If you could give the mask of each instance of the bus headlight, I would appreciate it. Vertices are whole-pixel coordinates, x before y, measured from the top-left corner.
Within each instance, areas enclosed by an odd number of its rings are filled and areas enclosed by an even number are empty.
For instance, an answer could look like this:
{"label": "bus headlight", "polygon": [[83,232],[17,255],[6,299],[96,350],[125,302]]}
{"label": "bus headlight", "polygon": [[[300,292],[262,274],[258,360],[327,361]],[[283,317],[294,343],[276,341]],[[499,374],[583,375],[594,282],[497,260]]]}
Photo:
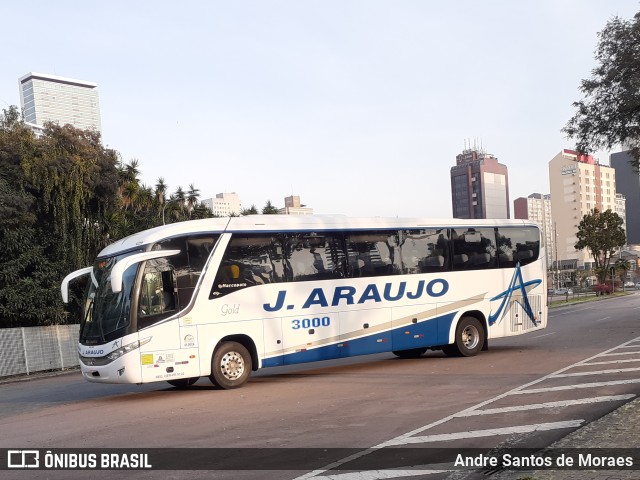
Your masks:
{"label": "bus headlight", "polygon": [[141,340],[137,340],[129,344],[123,346],[109,353],[107,356],[111,361],[115,360],[123,355],[139,348],[147,343],[151,340],[151,336]]}

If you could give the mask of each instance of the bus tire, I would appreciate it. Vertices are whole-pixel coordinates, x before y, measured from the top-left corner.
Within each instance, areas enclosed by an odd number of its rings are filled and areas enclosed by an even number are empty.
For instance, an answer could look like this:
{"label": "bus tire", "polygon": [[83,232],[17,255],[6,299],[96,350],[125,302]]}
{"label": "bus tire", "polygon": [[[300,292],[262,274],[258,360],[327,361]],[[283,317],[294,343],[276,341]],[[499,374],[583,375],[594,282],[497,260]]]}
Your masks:
{"label": "bus tire", "polygon": [[193,377],[189,378],[184,378],[169,380],[166,382],[173,386],[179,388],[183,388],[188,387],[196,383],[199,378],[200,377]]}
{"label": "bus tire", "polygon": [[427,350],[427,348],[416,348],[412,349],[403,350],[395,351],[391,352],[398,357],[404,359],[414,358],[418,358],[424,354]]}
{"label": "bus tire", "polygon": [[485,334],[481,322],[473,317],[468,316],[462,317],[456,328],[454,343],[443,347],[443,351],[447,356],[464,357],[469,357],[478,354],[482,348],[485,342]]}
{"label": "bus tire", "polygon": [[251,356],[247,349],[240,343],[230,341],[221,343],[215,351],[212,357],[212,367],[210,379],[213,384],[223,389],[231,389],[241,387],[249,378],[252,367],[252,363]]}

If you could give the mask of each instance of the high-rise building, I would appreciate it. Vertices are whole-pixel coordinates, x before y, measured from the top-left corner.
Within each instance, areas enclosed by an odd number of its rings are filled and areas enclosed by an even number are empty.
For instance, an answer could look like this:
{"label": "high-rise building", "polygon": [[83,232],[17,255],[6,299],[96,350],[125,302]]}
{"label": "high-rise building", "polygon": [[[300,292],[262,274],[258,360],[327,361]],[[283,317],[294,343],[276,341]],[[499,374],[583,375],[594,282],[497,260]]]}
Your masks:
{"label": "high-rise building", "polygon": [[450,169],[453,213],[453,218],[479,219],[509,218],[508,170],[506,166],[499,163],[497,158],[478,149],[465,149],[462,153],[456,156],[456,165]]}
{"label": "high-rise building", "polygon": [[628,151],[615,153],[610,156],[610,164],[615,169],[616,175],[616,192],[623,194],[627,200],[625,204],[627,244],[640,244],[640,174],[633,167],[630,163],[632,157]]}
{"label": "high-rise building", "polygon": [[568,260],[575,260],[578,267],[592,267],[593,259],[587,249],[576,251],[575,246],[577,238],[578,225],[584,216],[596,208],[600,211],[610,210],[615,212],[616,206],[616,173],[614,169],[608,166],[599,164],[591,155],[582,155],[572,150],[564,149],[549,162],[549,176],[551,195],[551,205],[552,215],[556,237],[556,258],[561,262]]}
{"label": "high-rise building", "polygon": [[80,129],[93,129],[101,133],[101,125],[98,92],[96,83],[67,78],[46,74],[30,72],[19,79],[20,99],[25,122],[41,128],[45,122],[55,122],[61,125],[69,124]]}
{"label": "high-rise building", "polygon": [[202,204],[211,210],[214,215],[221,217],[225,217],[235,215],[239,215],[242,209],[241,201],[238,195],[234,192],[222,193],[216,194],[216,197],[202,200]]}
{"label": "high-rise building", "polygon": [[514,218],[530,220],[538,224],[541,228],[543,237],[545,241],[547,256],[547,265],[551,266],[553,263],[553,257],[555,246],[552,216],[551,213],[551,196],[547,194],[534,193],[525,198],[521,197],[514,200]]}
{"label": "high-rise building", "polygon": [[[621,217],[623,222],[622,227],[625,231],[625,236],[627,231],[626,218],[626,197],[620,193],[616,193],[615,204],[615,212]],[[626,240],[625,243],[629,243]]]}
{"label": "high-rise building", "polygon": [[294,195],[284,198],[285,205],[284,208],[279,209],[279,214],[294,215],[312,215],[314,209],[301,204],[299,196],[292,196]]}

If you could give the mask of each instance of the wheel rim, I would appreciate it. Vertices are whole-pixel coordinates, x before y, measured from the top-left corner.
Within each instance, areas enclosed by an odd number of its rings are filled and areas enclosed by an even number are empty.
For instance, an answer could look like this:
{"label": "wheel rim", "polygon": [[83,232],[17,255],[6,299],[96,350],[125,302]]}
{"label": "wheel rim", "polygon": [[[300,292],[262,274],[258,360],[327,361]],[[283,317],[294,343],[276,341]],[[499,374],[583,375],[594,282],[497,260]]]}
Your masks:
{"label": "wheel rim", "polygon": [[238,352],[232,351],[225,354],[222,358],[220,362],[221,371],[224,377],[230,380],[236,380],[244,374],[245,370],[245,365],[244,358]]}
{"label": "wheel rim", "polygon": [[479,342],[479,333],[476,327],[471,325],[467,325],[462,332],[462,342],[465,347],[470,350],[476,348]]}

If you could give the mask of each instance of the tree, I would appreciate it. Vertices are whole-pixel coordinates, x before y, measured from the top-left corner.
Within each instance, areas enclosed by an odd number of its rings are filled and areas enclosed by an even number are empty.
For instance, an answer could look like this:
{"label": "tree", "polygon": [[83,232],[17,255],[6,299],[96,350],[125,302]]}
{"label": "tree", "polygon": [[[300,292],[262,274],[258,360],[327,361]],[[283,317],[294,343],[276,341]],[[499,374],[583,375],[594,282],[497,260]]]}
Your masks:
{"label": "tree", "polygon": [[578,250],[588,249],[594,259],[595,269],[599,283],[604,283],[607,276],[612,255],[616,252],[618,248],[624,245],[626,241],[625,231],[622,227],[623,221],[619,215],[609,209],[601,213],[598,209],[593,209],[590,213],[585,215],[578,226],[577,236],[578,240],[574,247]]}
{"label": "tree", "polygon": [[[11,106],[0,115],[0,328],[43,325],[77,322],[80,308],[64,309],[60,296],[60,281],[70,272],[92,264],[100,250],[110,243],[133,233],[162,224],[162,215],[165,210],[172,221],[212,217],[211,211],[196,201],[200,191],[190,184],[189,199],[179,187],[178,198],[166,200],[168,186],[160,178],[154,188],[141,184],[138,160],[123,165],[117,152],[102,145],[100,134],[94,131],[77,129],[70,125],[45,124],[42,136],[36,137],[24,123],[17,107]],[[75,294],[71,282],[72,301],[80,299],[79,292]],[[184,208],[188,200],[189,212]]]}
{"label": "tree", "polygon": [[255,205],[253,204],[248,208],[243,208],[240,213],[240,215],[244,216],[251,215],[257,215],[258,213],[258,211]]}
{"label": "tree", "polygon": [[10,327],[55,324],[67,322],[69,318],[63,307],[59,294],[60,282],[67,273],[91,263],[99,250],[107,244],[105,213],[115,208],[118,183],[117,156],[114,151],[103,148],[98,132],[78,130],[71,126],[45,125],[42,137],[36,138],[11,107],[5,114],[0,126],[0,327]]}
{"label": "tree", "polygon": [[262,214],[278,214],[278,208],[272,205],[271,201],[269,200],[268,199],[265,205],[262,210]]}
{"label": "tree", "polygon": [[582,80],[580,89],[585,99],[572,103],[577,112],[568,122],[563,130],[569,137],[577,139],[577,149],[583,153],[589,153],[604,147],[610,149],[616,145],[623,145],[629,149],[632,159],[631,163],[637,170],[640,165],[640,11],[630,20],[624,20],[618,17],[611,19],[599,34],[599,42],[594,56],[599,64],[592,72],[592,79]]}
{"label": "tree", "polygon": [[194,208],[198,203],[199,195],[200,197],[199,190],[200,189],[196,189],[193,184],[189,184],[189,189],[186,193],[186,204],[189,215],[190,216]]}
{"label": "tree", "polygon": [[580,288],[584,288],[586,286],[587,280],[587,279],[591,277],[591,272],[586,270],[577,270],[575,273],[575,282]]}
{"label": "tree", "polygon": [[627,278],[627,274],[630,269],[631,271],[631,263],[629,260],[620,258],[620,259],[616,260],[615,264],[614,264],[616,272],[618,273],[623,286]]}

